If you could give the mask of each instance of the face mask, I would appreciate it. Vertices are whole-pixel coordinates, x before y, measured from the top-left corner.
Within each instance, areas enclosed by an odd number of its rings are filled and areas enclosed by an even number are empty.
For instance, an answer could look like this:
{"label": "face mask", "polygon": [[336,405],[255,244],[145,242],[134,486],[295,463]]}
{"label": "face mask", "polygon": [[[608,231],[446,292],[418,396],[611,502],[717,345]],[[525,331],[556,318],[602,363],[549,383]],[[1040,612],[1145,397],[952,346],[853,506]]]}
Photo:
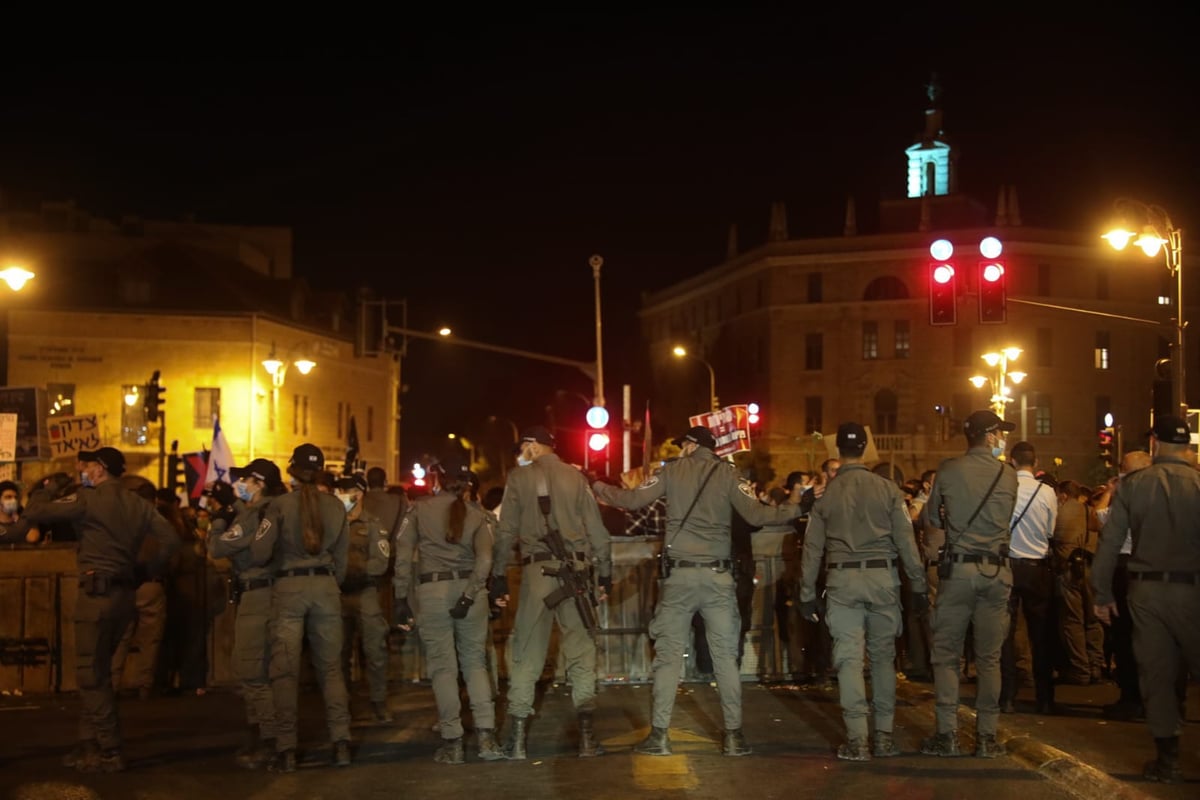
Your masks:
{"label": "face mask", "polygon": [[355,506],[355,498],[351,495],[340,495],[336,495],[342,502],[346,511],[348,512]]}
{"label": "face mask", "polygon": [[525,458],[523,454],[518,456],[517,462],[519,467],[526,467],[532,464],[532,460]]}
{"label": "face mask", "polygon": [[94,487],[94,483],[91,477],[88,473],[84,472],[80,474],[81,478],[81,485],[84,487]]}
{"label": "face mask", "polygon": [[247,503],[251,501],[253,497],[253,492],[243,482],[239,482],[234,485],[238,498]]}
{"label": "face mask", "polygon": [[0,509],[3,513],[11,515],[16,513],[19,505],[18,500],[14,498],[0,502]]}
{"label": "face mask", "polygon": [[998,440],[998,446],[992,447],[992,453],[993,457],[998,458],[1004,454],[1006,446],[1006,440]]}

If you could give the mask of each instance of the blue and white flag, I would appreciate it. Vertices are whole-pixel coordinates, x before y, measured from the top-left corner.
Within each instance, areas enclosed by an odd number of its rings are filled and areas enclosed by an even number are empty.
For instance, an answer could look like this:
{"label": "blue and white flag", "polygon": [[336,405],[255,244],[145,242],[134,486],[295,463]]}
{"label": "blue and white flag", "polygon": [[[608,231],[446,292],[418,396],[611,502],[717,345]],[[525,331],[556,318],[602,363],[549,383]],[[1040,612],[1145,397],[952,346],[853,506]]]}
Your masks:
{"label": "blue and white flag", "polygon": [[208,455],[207,471],[204,483],[206,488],[215,482],[220,481],[227,483],[232,483],[229,472],[231,468],[235,466],[231,450],[219,423],[219,419],[214,415],[214,429],[211,450]]}

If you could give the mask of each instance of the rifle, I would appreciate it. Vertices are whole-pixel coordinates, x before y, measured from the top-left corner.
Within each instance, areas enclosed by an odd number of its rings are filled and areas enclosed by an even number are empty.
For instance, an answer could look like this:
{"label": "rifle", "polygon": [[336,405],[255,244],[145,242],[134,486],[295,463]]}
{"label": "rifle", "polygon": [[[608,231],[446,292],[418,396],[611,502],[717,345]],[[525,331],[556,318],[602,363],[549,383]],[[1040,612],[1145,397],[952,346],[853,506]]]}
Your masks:
{"label": "rifle", "polygon": [[541,540],[560,565],[557,569],[553,570],[543,567],[541,574],[559,579],[560,587],[544,598],[545,605],[552,610],[568,599],[574,599],[575,606],[589,635],[594,637],[599,627],[599,620],[597,614],[597,602],[591,580],[590,570],[586,568],[577,568],[572,552],[567,548],[566,543],[560,532],[550,526],[547,514],[547,533]]}

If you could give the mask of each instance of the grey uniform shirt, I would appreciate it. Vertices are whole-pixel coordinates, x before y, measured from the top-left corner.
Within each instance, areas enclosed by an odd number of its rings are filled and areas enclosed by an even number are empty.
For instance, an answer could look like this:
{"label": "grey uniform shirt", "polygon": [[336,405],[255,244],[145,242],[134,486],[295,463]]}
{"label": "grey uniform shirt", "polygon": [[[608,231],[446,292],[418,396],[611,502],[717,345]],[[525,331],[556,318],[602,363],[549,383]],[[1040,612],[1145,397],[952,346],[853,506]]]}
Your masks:
{"label": "grey uniform shirt", "polygon": [[597,482],[593,487],[598,498],[607,504],[630,510],[644,507],[665,496],[667,504],[667,519],[664,545],[670,558],[703,561],[730,559],[732,510],[736,510],[750,525],[761,526],[785,523],[800,516],[799,505],[789,504],[772,507],[760,502],[749,485],[739,482],[732,464],[719,458],[709,448],[698,448],[691,455],[667,462],[661,471],[634,489],[624,489]]}
{"label": "grey uniform shirt", "polygon": [[1108,519],[1101,532],[1092,572],[1092,585],[1096,593],[1096,605],[1113,603],[1112,578],[1127,531],[1131,532],[1133,545],[1127,566],[1129,572],[1163,571],[1200,573],[1200,472],[1186,461],[1173,457],[1157,457],[1151,466],[1126,474],[1121,480],[1111,503]]}
{"label": "grey uniform shirt", "polygon": [[213,558],[229,558],[234,573],[240,580],[248,580],[272,576],[267,565],[254,565],[251,550],[251,545],[265,517],[266,511],[269,506],[270,498],[260,497],[256,503],[249,505],[240,500],[235,501],[236,517],[228,526],[224,519],[214,519],[209,535],[210,553]]}
{"label": "grey uniform shirt", "polygon": [[359,516],[351,520],[348,515],[348,541],[347,556],[348,568],[343,591],[360,591],[370,584],[369,579],[380,577],[387,572],[391,555],[391,543],[379,520],[365,509],[360,509]]}
{"label": "grey uniform shirt", "polygon": [[418,554],[421,572],[427,573],[471,570],[471,576],[462,594],[471,598],[482,588],[492,570],[494,541],[491,516],[481,508],[467,503],[462,535],[458,542],[448,542],[450,509],[456,498],[448,493],[415,501],[402,521],[396,541],[396,566],[393,580],[394,596],[398,598],[407,597],[410,587],[413,561]]}
{"label": "grey uniform shirt", "polygon": [[121,486],[117,480],[109,478],[94,488],[83,488],[74,494],[52,501],[47,500],[40,492],[35,492],[23,518],[39,524],[71,522],[78,533],[77,563],[80,573],[93,572],[133,583],[135,566],[144,536],[150,535],[161,545],[154,562],[148,565],[152,574],[160,574],[180,545],[180,539],[173,526],[146,500]]}
{"label": "grey uniform shirt", "polygon": [[[902,494],[895,483],[871,472],[862,464],[842,464],[836,477],[830,481],[821,500],[813,505],[804,538],[801,574],[801,602],[810,601],[816,598],[816,587],[822,555],[826,555],[830,564],[882,559],[894,560],[898,557],[915,593],[926,592],[926,580],[923,565],[917,551],[912,523]],[[892,569],[869,569],[870,576],[886,577],[888,586],[899,585],[899,580]],[[832,590],[843,576],[830,572],[827,584]]]}
{"label": "grey uniform shirt", "polygon": [[402,495],[390,493],[383,489],[369,489],[363,494],[362,501],[363,508],[378,520],[389,540],[395,536],[400,522],[406,510],[407,502],[406,498]]}
{"label": "grey uniform shirt", "polygon": [[349,537],[345,508],[332,494],[317,492],[318,507],[323,530],[320,550],[314,555],[305,550],[301,516],[301,489],[273,499],[251,543],[252,563],[259,565],[268,565],[272,573],[293,569],[317,567],[330,567],[339,585],[345,580]]}
{"label": "grey uniform shirt", "polygon": [[510,471],[503,497],[492,570],[496,576],[504,575],[514,540],[518,540],[522,556],[550,551],[541,540],[546,535],[546,522],[539,508],[538,497],[538,476],[544,474],[550,499],[550,525],[560,532],[571,551],[586,553],[594,561],[598,577],[609,577],[611,573],[611,537],[603,523],[597,503],[583,475],[574,467],[564,463],[554,453],[541,456],[532,465]]}
{"label": "grey uniform shirt", "polygon": [[[1016,501],[1017,481],[1015,470],[998,461],[985,446],[971,447],[965,455],[945,460],[939,467],[929,499],[922,512],[925,529],[941,528],[953,544],[953,552],[957,554],[988,554],[999,556],[1002,546],[1007,546],[1011,537],[1010,526]],[[987,500],[983,502],[989,488],[999,474],[999,479]],[[978,507],[978,513],[968,529],[967,524]],[[944,522],[939,515],[939,508],[945,515]]]}

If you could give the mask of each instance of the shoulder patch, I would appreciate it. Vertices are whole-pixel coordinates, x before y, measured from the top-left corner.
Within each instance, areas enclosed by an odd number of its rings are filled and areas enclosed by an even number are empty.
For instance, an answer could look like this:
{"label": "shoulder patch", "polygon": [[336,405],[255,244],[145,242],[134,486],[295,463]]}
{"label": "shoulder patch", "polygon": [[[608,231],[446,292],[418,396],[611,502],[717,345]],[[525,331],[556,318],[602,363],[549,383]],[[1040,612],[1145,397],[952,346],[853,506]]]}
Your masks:
{"label": "shoulder patch", "polygon": [[270,520],[264,518],[259,525],[255,534],[255,541],[261,540],[271,528],[272,524]]}
{"label": "shoulder patch", "polygon": [[221,540],[231,542],[241,539],[244,534],[244,531],[240,523],[236,523],[220,536]]}
{"label": "shoulder patch", "polygon": [[659,477],[656,475],[652,475],[644,480],[640,485],[639,488],[648,488],[653,486],[659,483]]}
{"label": "shoulder patch", "polygon": [[390,544],[386,538],[380,538],[377,543],[378,548],[381,554],[385,558],[390,557]]}
{"label": "shoulder patch", "polygon": [[741,493],[754,500],[759,500],[753,488],[753,484],[747,481],[739,481],[738,488]]}

